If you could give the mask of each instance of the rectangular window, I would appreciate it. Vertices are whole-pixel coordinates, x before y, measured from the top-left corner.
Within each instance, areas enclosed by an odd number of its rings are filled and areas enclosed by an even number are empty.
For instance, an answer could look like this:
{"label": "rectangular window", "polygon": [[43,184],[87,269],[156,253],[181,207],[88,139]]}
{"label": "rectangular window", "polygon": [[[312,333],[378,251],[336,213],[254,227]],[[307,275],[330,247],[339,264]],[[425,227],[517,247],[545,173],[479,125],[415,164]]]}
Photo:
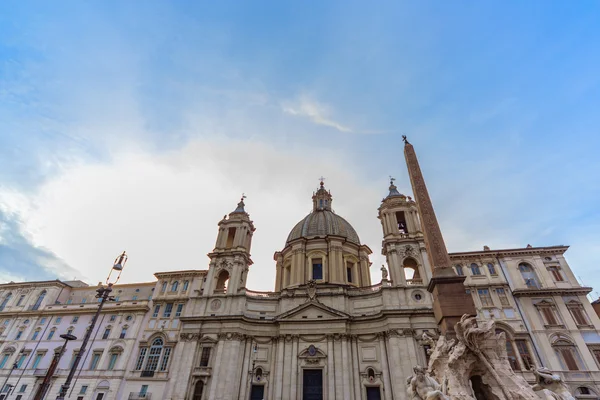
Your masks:
{"label": "rectangular window", "polygon": [[183,308],[183,304],[178,304],[176,310],[175,316],[178,317],[180,317],[182,313]]}
{"label": "rectangular window", "polygon": [[203,367],[208,367],[208,363],[210,360],[210,352],[211,348],[209,347],[203,347],[202,349],[202,353],[200,356],[200,366]]}
{"label": "rectangular window", "polygon": [[108,338],[110,334],[111,330],[110,328],[106,328],[103,334],[102,339],[104,340],[108,339]]}
{"label": "rectangular window", "polygon": [[573,351],[570,347],[560,347],[559,351],[566,365],[568,370],[570,370],[574,371],[579,370]]}
{"label": "rectangular window", "polygon": [[493,276],[497,275],[497,273],[494,264],[490,263],[487,264],[488,270],[490,275]]}
{"label": "rectangular window", "polygon": [[509,306],[510,304],[504,288],[498,288],[497,287],[496,292],[499,298],[501,305],[505,306]]}
{"label": "rectangular window", "polygon": [[9,354],[3,354],[2,358],[0,362],[0,369],[5,367],[6,364],[10,356]]}
{"label": "rectangular window", "polygon": [[140,391],[140,397],[145,396],[147,393],[148,389],[148,385],[142,385]]}
{"label": "rectangular window", "polygon": [[110,318],[110,322],[112,322],[116,321],[116,315],[111,315]]}
{"label": "rectangular window", "polygon": [[120,339],[124,339],[126,337],[127,329],[128,329],[127,327],[123,327],[120,334]]}
{"label": "rectangular window", "polygon": [[27,385],[25,384],[21,386],[19,392],[19,393],[23,393],[26,392]]}
{"label": "rectangular window", "polygon": [[483,307],[489,307],[493,306],[493,303],[488,289],[478,289],[478,293]]}
{"label": "rectangular window", "polygon": [[39,321],[40,326],[41,325],[45,324],[46,320],[46,317],[42,317]]}
{"label": "rectangular window", "polygon": [[319,258],[317,258],[312,260],[312,279],[323,279],[323,275],[322,260]]}
{"label": "rectangular window", "polygon": [[20,329],[17,333],[16,338],[15,336],[15,340],[19,340],[21,337],[23,333],[22,329],[21,331]]}
{"label": "rectangular window", "polygon": [[587,318],[586,318],[582,309],[574,307],[570,307],[569,309],[575,321],[578,326],[588,325],[588,323]]}
{"label": "rectangular window", "polygon": [[38,336],[40,331],[39,330],[35,330],[32,336],[32,340],[36,340]]}
{"label": "rectangular window", "polygon": [[38,366],[42,359],[44,354],[42,353],[37,353],[35,357],[34,362],[32,368],[34,369],[38,368]]}
{"label": "rectangular window", "polygon": [[470,267],[472,275],[478,276],[476,275],[481,275],[480,267],[477,264],[473,263]]}
{"label": "rectangular window", "polygon": [[87,385],[82,385],[84,386],[81,386],[79,394],[86,394],[88,387]]}
{"label": "rectangular window", "polygon": [[22,303],[26,296],[25,295],[21,295],[16,305],[17,306],[21,306]]}
{"label": "rectangular window", "polygon": [[511,318],[515,318],[515,314],[513,309],[511,308],[505,308],[503,310],[505,317],[511,319]]}
{"label": "rectangular window", "polygon": [[226,244],[226,248],[231,248],[233,247],[234,237],[235,239],[236,228],[229,228],[228,231],[228,235]]}
{"label": "rectangular window", "polygon": [[200,362],[200,366],[203,367],[205,367],[209,365],[210,356],[211,352],[211,348],[209,347],[204,347],[202,350]]}
{"label": "rectangular window", "polygon": [[594,356],[598,364],[600,364],[600,349],[594,348],[596,349],[591,349]]}
{"label": "rectangular window", "polygon": [[555,266],[553,266],[547,268],[553,277],[554,281],[559,282],[565,281],[561,273],[559,268]]}
{"label": "rectangular window", "polygon": [[74,316],[72,320],[72,323],[77,323],[79,318],[78,316]]}
{"label": "rectangular window", "polygon": [[526,340],[516,340],[516,345],[519,353],[523,362],[524,366],[526,370],[532,370],[533,366],[534,366],[533,361],[533,360],[529,351],[529,348]]}
{"label": "rectangular window", "polygon": [[115,365],[118,358],[118,354],[116,353],[112,353],[110,356],[108,368],[108,370],[114,370]]}
{"label": "rectangular window", "polygon": [[353,264],[349,263],[347,265],[347,282],[352,283],[352,265]]}
{"label": "rectangular window", "polygon": [[72,304],[72,299],[67,299],[66,305],[67,304],[68,305]]}
{"label": "rectangular window", "polygon": [[556,318],[553,311],[550,307],[541,307],[540,310],[542,314],[545,321],[546,325],[558,325]]}
{"label": "rectangular window", "polygon": [[163,355],[160,367],[160,371],[166,371],[167,369],[171,351],[171,348],[167,347],[165,349],[164,347]]}
{"label": "rectangular window", "polygon": [[81,302],[81,303],[85,304],[87,301],[86,297],[85,299],[84,297]]}
{"label": "rectangular window", "polygon": [[167,303],[165,306],[165,308],[163,314],[163,318],[169,318],[171,315],[172,310],[173,306],[173,303]]}
{"label": "rectangular window", "polygon": [[50,331],[48,335],[48,338],[46,339],[50,340],[52,339],[55,332],[54,328],[53,330]]}
{"label": "rectangular window", "polygon": [[96,370],[99,362],[100,361],[101,353],[93,353],[92,358],[90,364],[90,370]]}
{"label": "rectangular window", "polygon": [[455,267],[457,275],[460,276],[464,276],[463,267],[460,265],[456,265]]}
{"label": "rectangular window", "polygon": [[184,292],[188,290],[189,285],[189,281],[185,280],[187,281],[184,281],[182,290],[184,291]]}
{"label": "rectangular window", "polygon": [[509,339],[506,339],[506,343],[507,357],[511,367],[514,371],[520,371],[521,369],[519,365],[518,361],[511,342]]}
{"label": "rectangular window", "polygon": [[55,320],[55,324],[59,324],[61,322],[62,318],[63,317],[57,317]]}
{"label": "rectangular window", "polygon": [[153,318],[157,318],[159,314],[160,309],[160,305],[156,305],[154,308],[153,314],[152,316]]}
{"label": "rectangular window", "polygon": [[24,361],[25,361],[29,354],[30,353],[22,353],[19,357],[16,364],[17,364],[17,368],[19,368],[20,369],[23,365]]}
{"label": "rectangular window", "polygon": [[145,357],[147,352],[147,348],[145,346],[144,348],[140,348],[140,351],[136,365],[136,370],[141,370],[144,362]]}

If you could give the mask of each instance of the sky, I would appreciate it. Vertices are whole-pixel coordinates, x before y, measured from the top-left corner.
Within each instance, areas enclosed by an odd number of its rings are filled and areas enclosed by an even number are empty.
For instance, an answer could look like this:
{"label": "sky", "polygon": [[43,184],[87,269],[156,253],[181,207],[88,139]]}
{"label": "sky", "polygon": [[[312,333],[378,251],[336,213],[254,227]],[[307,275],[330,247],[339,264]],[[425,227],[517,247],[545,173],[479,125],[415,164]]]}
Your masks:
{"label": "sky", "polygon": [[154,272],[187,269],[206,269],[221,217],[234,210],[242,193],[246,194],[246,209],[256,225],[247,287],[256,290],[274,290],[275,252],[283,249],[289,230],[311,210],[311,197],[322,175],[334,198],[333,209],[351,223],[371,250],[373,283],[380,281],[382,231],[376,212],[393,176],[400,191],[411,196],[400,135],[406,134],[416,150],[448,248],[452,252],[532,246],[571,245],[565,257],[583,284],[599,289],[600,221],[600,5],[597,1],[454,2],[260,1],[56,1],[6,1],[0,3],[0,282],[51,279],[80,279],[92,284],[105,279],[115,257],[125,249],[130,257],[121,282],[152,281]]}

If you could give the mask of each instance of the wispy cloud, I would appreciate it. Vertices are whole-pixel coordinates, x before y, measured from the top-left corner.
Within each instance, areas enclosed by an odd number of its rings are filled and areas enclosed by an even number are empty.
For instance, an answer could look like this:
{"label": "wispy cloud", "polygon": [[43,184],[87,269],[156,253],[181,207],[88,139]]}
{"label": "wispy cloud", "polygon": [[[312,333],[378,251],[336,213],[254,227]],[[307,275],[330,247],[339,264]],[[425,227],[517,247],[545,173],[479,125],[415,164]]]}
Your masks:
{"label": "wispy cloud", "polygon": [[282,108],[285,113],[296,116],[307,118],[311,121],[316,124],[333,128],[341,132],[350,133],[355,132],[352,128],[335,120],[330,116],[331,112],[331,108],[324,104],[318,102],[305,96],[301,96],[297,101],[287,104],[282,105]]}

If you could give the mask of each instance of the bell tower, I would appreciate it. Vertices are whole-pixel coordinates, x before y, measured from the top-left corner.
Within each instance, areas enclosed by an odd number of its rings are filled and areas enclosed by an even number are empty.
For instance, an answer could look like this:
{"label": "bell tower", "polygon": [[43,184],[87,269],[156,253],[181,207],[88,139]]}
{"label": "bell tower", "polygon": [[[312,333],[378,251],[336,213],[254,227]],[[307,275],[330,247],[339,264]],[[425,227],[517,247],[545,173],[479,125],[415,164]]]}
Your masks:
{"label": "bell tower", "polygon": [[209,296],[215,294],[236,294],[240,289],[245,288],[248,270],[252,262],[250,255],[252,236],[255,229],[253,223],[245,209],[244,197],[243,195],[235,210],[221,220],[218,224],[219,229],[215,246],[212,252],[208,254],[210,261],[209,270],[203,296]]}
{"label": "bell tower", "polygon": [[383,233],[382,255],[386,256],[387,265],[390,271],[390,276],[393,286],[418,285],[427,285],[431,276],[429,262],[426,253],[426,248],[418,214],[417,204],[411,198],[400,193],[394,183],[395,179],[391,177],[388,197],[382,199],[382,203],[378,210],[378,217],[381,221]]}

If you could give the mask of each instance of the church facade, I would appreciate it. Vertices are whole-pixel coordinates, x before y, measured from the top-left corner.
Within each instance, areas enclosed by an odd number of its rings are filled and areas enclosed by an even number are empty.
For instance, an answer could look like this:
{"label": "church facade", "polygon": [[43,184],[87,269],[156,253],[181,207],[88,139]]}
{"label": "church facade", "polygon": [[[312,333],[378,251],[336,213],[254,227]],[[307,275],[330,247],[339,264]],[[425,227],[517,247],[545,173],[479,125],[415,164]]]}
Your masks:
{"label": "church facade", "polygon": [[[416,201],[398,192],[393,180],[377,211],[382,229],[382,253],[386,258],[379,283],[371,281],[371,249],[363,244],[351,224],[332,210],[333,197],[322,182],[312,196],[313,211],[292,228],[283,249],[274,253],[276,275],[274,292],[255,292],[246,287],[247,274],[252,273],[251,246],[255,228],[242,198],[236,209],[218,223],[217,240],[207,269],[155,273],[156,282],[115,286],[116,300],[105,306],[69,398],[80,400],[145,399],[198,400],[236,399],[371,400],[407,400],[406,381],[416,365],[427,365],[431,340],[440,334],[431,287],[433,269]],[[495,250],[486,247],[481,251],[450,253],[453,274],[464,279],[464,291],[472,297],[478,320],[495,319],[497,328],[505,332],[507,353],[512,369],[530,382],[536,381],[532,369],[545,366],[561,376],[578,399],[597,399],[600,392],[600,321],[586,296],[592,289],[581,286],[564,258],[567,246],[531,247]],[[52,281],[0,284],[0,380],[0,399],[31,400],[61,342],[58,334],[70,332],[81,338],[95,309],[94,288],[79,282]],[[46,398],[55,398],[80,342],[69,343]]]}

